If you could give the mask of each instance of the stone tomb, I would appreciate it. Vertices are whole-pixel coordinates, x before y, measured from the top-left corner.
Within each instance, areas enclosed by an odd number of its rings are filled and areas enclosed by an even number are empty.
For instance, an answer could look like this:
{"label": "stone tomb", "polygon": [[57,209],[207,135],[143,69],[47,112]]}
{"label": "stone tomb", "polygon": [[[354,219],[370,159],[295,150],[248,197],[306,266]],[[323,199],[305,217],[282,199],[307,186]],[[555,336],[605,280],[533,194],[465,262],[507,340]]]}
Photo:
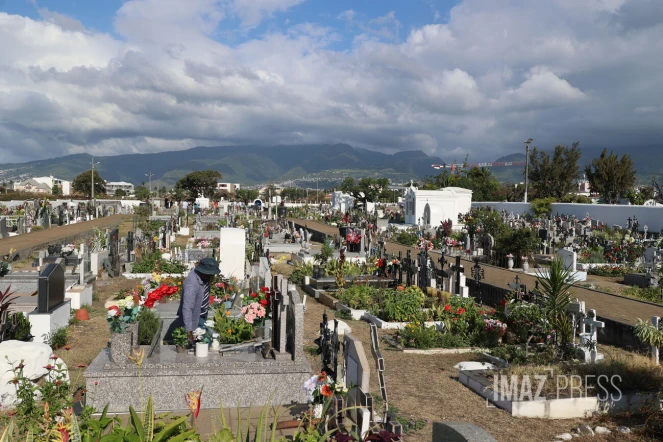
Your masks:
{"label": "stone tomb", "polygon": [[219,265],[222,275],[227,278],[231,277],[235,277],[242,281],[245,277],[244,270],[246,236],[244,228],[220,228]]}
{"label": "stone tomb", "polygon": [[37,306],[37,309],[27,314],[31,325],[31,333],[34,337],[34,342],[45,342],[48,334],[53,332],[68,325],[71,311],[71,301],[65,298],[65,278],[63,265],[58,264],[50,264],[39,274]]}
{"label": "stone tomb", "polygon": [[345,364],[345,385],[350,388],[347,398],[347,414],[351,421],[357,424],[357,433],[361,434],[362,440],[366,435],[370,428],[370,423],[372,422],[373,402],[371,395],[368,393],[370,390],[370,365],[364,351],[362,342],[352,334],[344,334],[343,345]]}
{"label": "stone tomb", "polygon": [[[303,303],[295,287],[279,275],[273,278],[273,311],[280,313],[273,316],[272,336],[265,341],[261,352],[260,342],[228,352],[210,352],[207,357],[199,358],[194,355],[177,353],[173,345],[163,345],[144,360],[141,370],[144,401],[151,393],[157,410],[186,410],[184,399],[185,393],[204,386],[202,408],[217,409],[221,400],[226,407],[262,406],[269,401],[271,405],[305,404],[307,399],[302,386],[310,376],[311,368],[303,351],[304,329]],[[87,404],[100,411],[108,404],[110,412],[127,412],[130,405],[139,409],[139,383],[137,366],[116,364],[110,359],[110,349],[104,349],[89,366],[84,374],[89,392]],[[150,350],[144,345],[147,356]]]}

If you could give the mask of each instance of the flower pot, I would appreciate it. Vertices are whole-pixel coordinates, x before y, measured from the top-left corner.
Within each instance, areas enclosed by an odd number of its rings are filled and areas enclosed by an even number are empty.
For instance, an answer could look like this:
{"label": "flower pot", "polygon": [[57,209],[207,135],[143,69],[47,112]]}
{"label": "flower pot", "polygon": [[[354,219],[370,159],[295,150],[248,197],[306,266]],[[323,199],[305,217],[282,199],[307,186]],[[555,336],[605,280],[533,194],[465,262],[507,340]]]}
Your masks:
{"label": "flower pot", "polygon": [[322,413],[324,409],[324,404],[317,404],[313,405],[313,410],[314,418],[318,419],[321,418],[322,418]]}
{"label": "flower pot", "polygon": [[211,349],[215,351],[218,351],[220,347],[220,344],[217,338],[215,338],[214,340],[213,338],[211,345]]}
{"label": "flower pot", "polygon": [[187,353],[187,349],[185,347],[178,345],[176,345],[176,352],[182,354]]}
{"label": "flower pot", "polygon": [[60,254],[62,251],[62,246],[60,245],[56,245],[55,248],[55,252],[56,254]]}
{"label": "flower pot", "polygon": [[127,325],[124,333],[111,333],[110,352],[111,360],[115,363],[121,365],[132,363],[128,358],[128,356],[132,351],[134,347],[138,346],[138,331],[139,323],[135,322]]}
{"label": "flower pot", "polygon": [[209,353],[209,346],[207,343],[201,342],[196,342],[195,351],[195,356],[198,357],[202,358],[203,357],[207,357]]}
{"label": "flower pot", "polygon": [[304,285],[310,285],[310,276],[304,276]]}
{"label": "flower pot", "polygon": [[523,271],[526,272],[528,271],[529,267],[529,265],[527,261],[524,261],[522,264]]}
{"label": "flower pot", "polygon": [[49,256],[55,254],[55,246],[49,245],[47,248],[47,249]]}
{"label": "flower pot", "polygon": [[261,339],[264,338],[265,333],[265,329],[264,326],[260,326],[262,327],[256,327],[254,330],[254,337],[257,338]]}
{"label": "flower pot", "polygon": [[508,258],[507,264],[508,268],[509,269],[513,269],[514,265],[514,262],[512,258]]}
{"label": "flower pot", "polygon": [[224,301],[224,307],[226,310],[230,310],[232,307],[232,301]]}
{"label": "flower pot", "polygon": [[85,308],[81,308],[76,311],[75,318],[80,321],[85,321],[89,320],[89,313],[87,309]]}

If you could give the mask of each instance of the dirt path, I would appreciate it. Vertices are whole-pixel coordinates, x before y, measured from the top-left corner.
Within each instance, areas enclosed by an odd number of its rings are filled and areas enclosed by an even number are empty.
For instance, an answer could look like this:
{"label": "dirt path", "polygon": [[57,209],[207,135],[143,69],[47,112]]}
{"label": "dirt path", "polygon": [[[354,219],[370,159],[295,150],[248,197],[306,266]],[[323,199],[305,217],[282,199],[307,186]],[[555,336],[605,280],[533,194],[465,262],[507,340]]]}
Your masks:
{"label": "dirt path", "polygon": [[[663,306],[638,300],[588,289],[575,285],[572,296],[586,302],[586,309],[596,309],[598,314],[602,317],[610,319],[626,324],[633,325],[637,318],[649,318],[653,316],[663,316]],[[537,279],[533,276],[523,274],[522,270],[510,270],[488,265],[482,265],[485,271],[485,277],[484,282],[506,288],[508,283],[513,281],[517,274],[523,284],[533,288]],[[314,230],[329,235],[338,234],[338,229],[316,221],[291,219],[295,224],[306,225],[309,230]],[[388,254],[394,253],[396,256],[400,250],[405,255],[408,249],[414,254],[418,253],[418,249],[387,241],[385,248]],[[462,260],[466,277],[471,278],[471,267],[473,263],[467,260]],[[439,256],[439,253],[432,252],[432,256]]]}
{"label": "dirt path", "polygon": [[64,226],[53,227],[49,229],[6,238],[0,240],[0,256],[8,254],[10,249],[16,249],[22,259],[27,257],[20,253],[22,251],[34,250],[45,247],[60,240],[78,235],[90,230],[94,227],[102,229],[120,224],[125,220],[131,217],[128,215],[115,215],[108,217],[98,218],[91,221],[81,222]]}

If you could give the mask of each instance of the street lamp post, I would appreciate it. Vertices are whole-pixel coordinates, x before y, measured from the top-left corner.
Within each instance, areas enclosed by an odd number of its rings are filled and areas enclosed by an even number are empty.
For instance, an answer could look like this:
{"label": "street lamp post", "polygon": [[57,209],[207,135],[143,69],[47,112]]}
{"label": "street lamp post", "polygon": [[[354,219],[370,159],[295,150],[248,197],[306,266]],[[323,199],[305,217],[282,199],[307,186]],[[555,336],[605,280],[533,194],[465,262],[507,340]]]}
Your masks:
{"label": "street lamp post", "polygon": [[534,139],[530,138],[528,140],[523,143],[526,144],[526,164],[525,183],[525,187],[524,202],[527,203],[528,201],[528,176],[529,154],[529,148],[530,144],[533,140]]}
{"label": "street lamp post", "polygon": [[100,162],[95,163],[93,158],[92,156],[91,165],[91,193],[92,207],[94,211],[94,215],[96,215],[96,206],[94,196],[94,166],[100,164]]}
{"label": "street lamp post", "polygon": [[151,181],[153,174],[150,170],[150,172],[149,174],[145,174],[145,176],[149,177],[149,190],[148,201],[150,205],[150,213],[152,213],[152,200],[151,202],[152,192]]}

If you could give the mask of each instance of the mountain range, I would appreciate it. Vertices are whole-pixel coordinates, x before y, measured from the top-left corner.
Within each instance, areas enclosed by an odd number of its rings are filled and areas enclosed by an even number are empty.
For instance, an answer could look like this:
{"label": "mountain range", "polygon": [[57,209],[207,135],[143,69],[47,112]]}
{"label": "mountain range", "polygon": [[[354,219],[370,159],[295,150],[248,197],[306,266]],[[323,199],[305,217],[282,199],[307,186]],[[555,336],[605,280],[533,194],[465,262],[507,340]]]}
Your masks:
{"label": "mountain range", "polygon": [[[309,186],[317,181],[321,189],[327,187],[347,176],[360,177],[364,176],[387,177],[394,183],[403,183],[439,173],[430,165],[445,163],[441,158],[430,156],[421,151],[405,151],[389,154],[357,148],[344,144],[330,145],[301,145],[197,147],[186,150],[141,154],[128,154],[93,158],[100,163],[94,166],[106,181],[126,181],[137,185],[149,182],[148,174],[152,173],[152,185],[171,187],[185,174],[198,170],[213,169],[223,173],[222,181],[238,183],[247,186],[270,182],[292,185],[302,185]],[[12,164],[0,164],[0,181],[18,180],[36,176],[52,176],[70,181],[80,173],[90,169],[92,156],[88,154],[74,154],[51,159]],[[641,178],[661,173],[663,169],[663,150],[658,145],[646,148],[630,149],[612,149],[619,154],[628,153],[632,156]],[[493,172],[504,182],[517,182],[523,179],[522,166],[492,168]],[[600,154],[601,148],[581,148],[582,156],[580,163],[583,167]],[[494,161],[525,161],[525,153],[516,153],[499,158]]]}

